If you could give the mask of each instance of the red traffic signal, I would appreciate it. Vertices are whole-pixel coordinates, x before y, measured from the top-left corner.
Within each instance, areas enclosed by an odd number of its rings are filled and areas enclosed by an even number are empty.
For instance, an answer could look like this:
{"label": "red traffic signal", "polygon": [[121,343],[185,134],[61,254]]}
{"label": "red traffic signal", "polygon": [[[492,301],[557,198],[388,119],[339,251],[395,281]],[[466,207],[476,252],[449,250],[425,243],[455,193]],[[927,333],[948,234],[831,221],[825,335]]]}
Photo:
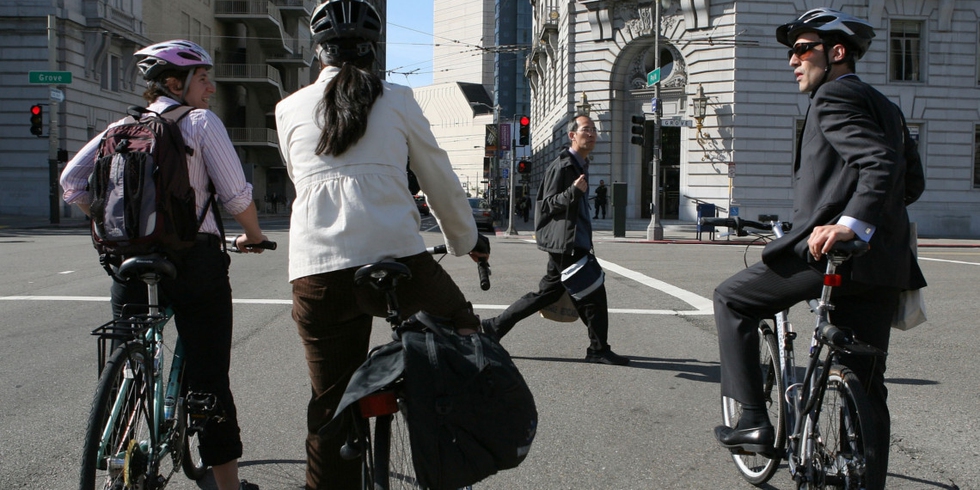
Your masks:
{"label": "red traffic signal", "polygon": [[531,173],[531,162],[526,160],[519,160],[517,167],[517,172],[522,174]]}
{"label": "red traffic signal", "polygon": [[519,146],[526,146],[529,144],[530,130],[530,117],[522,115],[518,117],[519,127]]}
{"label": "red traffic signal", "polygon": [[31,134],[38,136],[43,136],[43,106],[36,104],[30,108],[31,115],[30,119],[31,125]]}

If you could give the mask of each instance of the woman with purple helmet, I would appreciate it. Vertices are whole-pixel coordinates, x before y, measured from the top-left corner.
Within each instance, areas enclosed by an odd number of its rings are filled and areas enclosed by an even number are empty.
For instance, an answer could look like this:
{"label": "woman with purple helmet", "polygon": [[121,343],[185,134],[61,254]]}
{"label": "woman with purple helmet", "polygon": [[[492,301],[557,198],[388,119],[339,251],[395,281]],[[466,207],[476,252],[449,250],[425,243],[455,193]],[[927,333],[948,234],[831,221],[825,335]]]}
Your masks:
{"label": "woman with purple helmet", "polygon": [[[232,330],[232,298],[228,272],[229,258],[221,245],[222,232],[214,212],[208,211],[211,194],[208,187],[213,184],[215,197],[243,228],[244,232],[237,240],[237,247],[244,252],[254,252],[245,246],[266,240],[260,228],[252,195],[252,185],[246,181],[240,161],[221,120],[209,107],[215,88],[207,73],[214,63],[206,50],[191,41],[173,40],[149,46],[135,53],[138,67],[148,87],[143,95],[150,111],[161,113],[180,105],[194,107],[178,123],[186,145],[191,149],[187,157],[188,176],[195,193],[198,215],[205,215],[194,246],[176,253],[177,278],[162,280],[159,285],[163,298],[175,310],[175,325],[185,347],[185,381],[190,391],[214,394],[218,401],[217,409],[221,415],[208,421],[200,437],[201,460],[211,468],[219,490],[258,490],[257,486],[238,479],[238,462],[243,450],[235,403],[229,384],[229,376]],[[87,143],[67,165],[61,177],[65,202],[78,205],[88,216],[91,200],[87,186],[104,132]],[[126,283],[112,281],[111,298],[114,315],[121,315],[123,304],[147,304],[145,285],[138,279]],[[110,127],[124,123],[125,118],[113,123]]]}

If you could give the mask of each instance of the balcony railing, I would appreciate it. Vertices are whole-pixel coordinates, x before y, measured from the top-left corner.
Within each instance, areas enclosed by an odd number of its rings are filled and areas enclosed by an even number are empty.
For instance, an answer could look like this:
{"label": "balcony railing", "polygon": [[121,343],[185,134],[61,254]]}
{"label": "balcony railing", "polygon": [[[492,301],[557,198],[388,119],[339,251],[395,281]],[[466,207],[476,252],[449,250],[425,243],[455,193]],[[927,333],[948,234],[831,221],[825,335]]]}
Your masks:
{"label": "balcony railing", "polygon": [[228,133],[232,143],[236,145],[249,144],[265,144],[278,147],[279,143],[276,130],[265,128],[227,128]]}
{"label": "balcony railing", "polygon": [[275,85],[282,86],[281,77],[279,71],[267,64],[217,64],[214,68],[214,75],[216,80],[228,79],[249,80],[267,80]]}
{"label": "balcony railing", "polygon": [[[216,17],[228,21],[251,22],[255,28],[260,40],[271,41],[277,31],[283,48],[289,50],[293,45],[296,39],[287,33],[285,29],[280,8],[270,0],[217,0],[215,7]],[[253,20],[262,21],[257,23]]]}

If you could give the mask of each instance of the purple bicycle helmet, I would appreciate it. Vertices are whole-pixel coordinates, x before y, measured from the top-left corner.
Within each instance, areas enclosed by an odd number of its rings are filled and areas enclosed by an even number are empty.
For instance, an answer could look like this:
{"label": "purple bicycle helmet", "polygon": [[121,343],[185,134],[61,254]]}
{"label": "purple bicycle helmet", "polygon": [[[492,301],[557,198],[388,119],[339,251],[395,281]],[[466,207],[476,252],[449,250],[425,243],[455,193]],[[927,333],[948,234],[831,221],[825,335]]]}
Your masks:
{"label": "purple bicycle helmet", "polygon": [[197,44],[186,40],[171,40],[149,46],[138,51],[134,55],[137,59],[137,65],[145,80],[154,80],[165,71],[175,69],[179,70],[200,67],[212,68],[213,64],[212,59],[206,50]]}
{"label": "purple bicycle helmet", "polygon": [[776,31],[776,38],[778,42],[792,48],[797,37],[804,32],[815,32],[819,34],[835,33],[845,38],[855,50],[855,58],[860,59],[868,50],[872,40],[875,36],[874,29],[869,22],[837,10],[826,8],[818,8],[807,11],[792,22],[779,26]]}

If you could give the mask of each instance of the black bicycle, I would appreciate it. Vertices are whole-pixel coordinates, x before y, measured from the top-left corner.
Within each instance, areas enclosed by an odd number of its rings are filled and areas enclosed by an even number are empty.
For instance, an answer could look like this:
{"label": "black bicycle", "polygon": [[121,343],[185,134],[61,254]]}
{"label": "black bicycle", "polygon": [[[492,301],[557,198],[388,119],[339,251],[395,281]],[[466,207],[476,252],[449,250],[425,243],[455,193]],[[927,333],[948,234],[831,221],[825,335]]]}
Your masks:
{"label": "black bicycle", "polygon": [[[358,416],[350,423],[346,442],[341,449],[341,457],[350,460],[360,458],[362,473],[362,489],[370,490],[422,489],[414,468],[408,429],[406,397],[402,378],[398,377],[383,389],[359,399],[355,411]],[[355,274],[355,284],[359,286],[370,286],[384,295],[387,303],[387,320],[392,329],[395,339],[408,323],[400,322],[401,312],[395,292],[399,283],[412,277],[408,266],[398,262],[388,260],[361,267]],[[486,259],[478,262],[481,289],[486,290],[490,287],[489,277],[490,269]],[[427,249],[431,254],[446,254],[446,247],[442,245]],[[377,346],[368,354],[369,359],[383,346]]]}
{"label": "black bicycle", "polygon": [[[801,381],[797,381],[793,341],[797,335],[788,319],[788,310],[777,313],[772,322],[764,320],[759,324],[761,361],[764,394],[776,434],[774,454],[768,455],[732,449],[732,457],[743,478],[760,487],[772,478],[783,459],[787,460],[790,473],[798,489],[821,489],[825,488],[858,489],[866,487],[870,461],[868,447],[876,438],[869,398],[857,376],[839,363],[840,354],[885,357],[885,352],[855,339],[829,322],[831,291],[843,281],[835,269],[843,262],[868,250],[868,243],[858,240],[835,243],[828,257],[821,297],[808,301],[816,322],[809,349],[809,362]],[[728,227],[735,230],[738,236],[746,236],[750,230],[780,238],[790,225],[777,221],[763,222],[735,218],[702,218],[702,224]],[[734,428],[741,415],[741,404],[734,399],[722,397],[723,423]]]}

